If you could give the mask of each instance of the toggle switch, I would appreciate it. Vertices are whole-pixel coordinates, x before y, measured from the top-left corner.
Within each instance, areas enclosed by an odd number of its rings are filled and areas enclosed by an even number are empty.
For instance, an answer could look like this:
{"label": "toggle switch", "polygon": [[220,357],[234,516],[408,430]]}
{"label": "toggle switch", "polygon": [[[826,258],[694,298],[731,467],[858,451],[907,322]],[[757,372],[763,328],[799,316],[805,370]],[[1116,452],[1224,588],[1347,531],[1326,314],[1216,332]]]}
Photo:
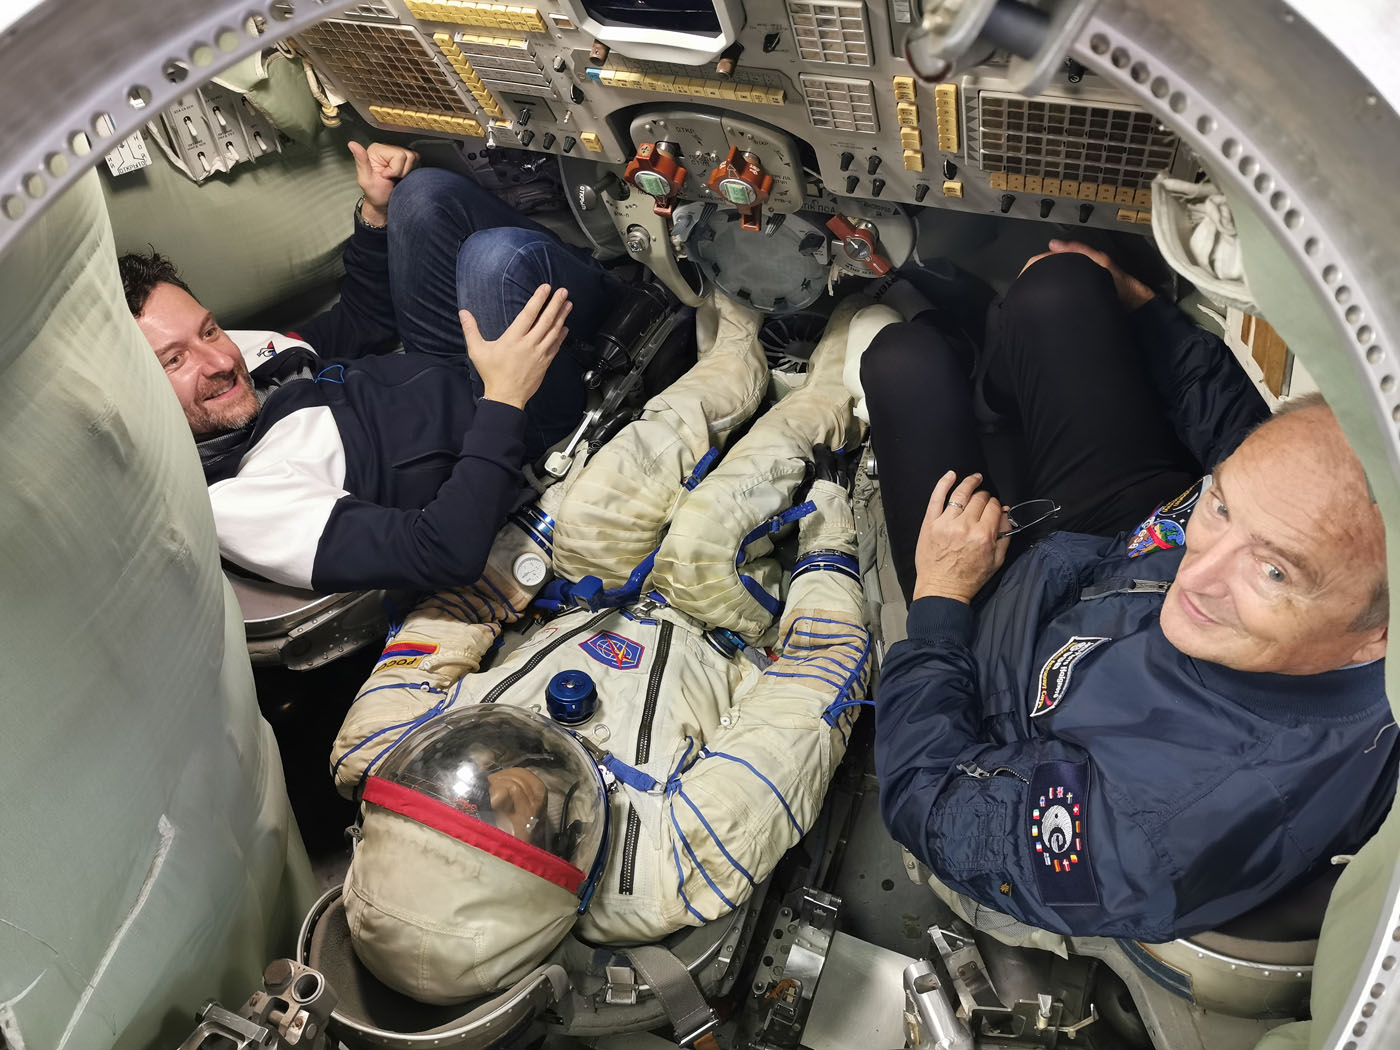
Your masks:
{"label": "toggle switch", "polygon": [[867,161],[867,174],[874,176],[879,169],[881,164],[881,157],[877,155],[871,155]]}
{"label": "toggle switch", "polygon": [[522,147],[529,147],[530,144],[534,137],[534,133],[527,129],[519,131],[519,140]]}
{"label": "toggle switch", "polygon": [[1005,214],[1010,211],[1015,201],[1015,195],[1009,193],[1005,193],[1000,196],[1000,201],[999,205],[1001,213]]}
{"label": "toggle switch", "polygon": [[567,153],[571,152],[576,144],[576,139],[572,136],[564,136],[562,147],[563,152]]}
{"label": "toggle switch", "polygon": [[1087,222],[1094,210],[1093,204],[1087,203],[1080,203],[1078,210],[1078,221],[1081,223]]}
{"label": "toggle switch", "polygon": [[957,165],[950,159],[945,159],[942,168],[943,176],[945,180],[951,180],[956,178],[958,170]]}
{"label": "toggle switch", "polygon": [[848,195],[854,193],[859,183],[859,177],[855,175],[851,175],[847,177],[845,191]]}
{"label": "toggle switch", "polygon": [[880,197],[887,183],[883,178],[876,177],[871,180],[871,191],[873,197]]}
{"label": "toggle switch", "polygon": [[542,149],[551,151],[556,141],[556,136],[552,133],[544,133],[542,140]]}
{"label": "toggle switch", "polygon": [[922,183],[916,185],[914,192],[914,200],[917,202],[922,202],[928,194],[930,188],[928,184]]}
{"label": "toggle switch", "polygon": [[842,152],[840,156],[839,167],[842,172],[848,171],[854,160],[854,155],[850,152]]}
{"label": "toggle switch", "polygon": [[1042,198],[1039,203],[1039,214],[1042,219],[1049,216],[1054,206],[1054,201],[1049,198]]}

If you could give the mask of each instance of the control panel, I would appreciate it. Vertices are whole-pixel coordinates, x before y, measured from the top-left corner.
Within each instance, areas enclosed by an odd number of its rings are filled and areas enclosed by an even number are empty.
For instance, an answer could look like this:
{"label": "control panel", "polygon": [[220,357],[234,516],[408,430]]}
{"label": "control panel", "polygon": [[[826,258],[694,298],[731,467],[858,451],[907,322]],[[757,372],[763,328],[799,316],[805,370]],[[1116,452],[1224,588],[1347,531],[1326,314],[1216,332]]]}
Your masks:
{"label": "control panel", "polygon": [[[887,208],[933,207],[1147,232],[1150,222],[1150,182],[1160,171],[1191,178],[1196,161],[1154,115],[1120,96],[1082,68],[1068,62],[1033,96],[1022,95],[996,51],[936,84],[919,80],[905,58],[903,42],[921,17],[909,0],[552,0],[519,5],[470,0],[377,0],[358,4],[300,34],[297,40],[321,74],[373,124],[588,160],[622,178],[662,223],[690,201],[736,210],[741,230],[760,236],[766,215],[837,214],[878,226]],[[845,222],[834,236],[861,250]],[[636,220],[634,203],[614,216],[619,222]]]}

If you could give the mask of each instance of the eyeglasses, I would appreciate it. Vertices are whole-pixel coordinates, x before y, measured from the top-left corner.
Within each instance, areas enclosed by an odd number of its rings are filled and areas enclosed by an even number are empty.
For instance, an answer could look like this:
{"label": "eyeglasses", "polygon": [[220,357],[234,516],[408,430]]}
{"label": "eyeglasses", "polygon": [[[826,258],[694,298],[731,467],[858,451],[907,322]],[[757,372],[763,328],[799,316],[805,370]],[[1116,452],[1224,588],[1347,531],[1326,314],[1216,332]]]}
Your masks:
{"label": "eyeglasses", "polygon": [[1006,514],[1011,526],[1009,530],[998,532],[998,538],[1007,538],[1057,516],[1063,509],[1052,499],[1033,499],[1012,506]]}

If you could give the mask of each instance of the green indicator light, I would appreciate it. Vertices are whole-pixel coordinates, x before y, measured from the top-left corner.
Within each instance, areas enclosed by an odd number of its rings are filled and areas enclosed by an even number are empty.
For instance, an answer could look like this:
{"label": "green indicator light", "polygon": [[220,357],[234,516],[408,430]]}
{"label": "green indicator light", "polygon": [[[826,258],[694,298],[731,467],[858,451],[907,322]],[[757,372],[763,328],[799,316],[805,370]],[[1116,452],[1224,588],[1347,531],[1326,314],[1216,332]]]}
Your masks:
{"label": "green indicator light", "polygon": [[672,190],[670,184],[665,178],[654,172],[642,171],[634,174],[634,182],[637,187],[649,195],[660,197],[668,196]]}
{"label": "green indicator light", "polygon": [[719,187],[726,200],[733,204],[740,205],[749,205],[755,203],[757,199],[757,195],[754,189],[746,182],[736,179],[726,179],[721,182]]}

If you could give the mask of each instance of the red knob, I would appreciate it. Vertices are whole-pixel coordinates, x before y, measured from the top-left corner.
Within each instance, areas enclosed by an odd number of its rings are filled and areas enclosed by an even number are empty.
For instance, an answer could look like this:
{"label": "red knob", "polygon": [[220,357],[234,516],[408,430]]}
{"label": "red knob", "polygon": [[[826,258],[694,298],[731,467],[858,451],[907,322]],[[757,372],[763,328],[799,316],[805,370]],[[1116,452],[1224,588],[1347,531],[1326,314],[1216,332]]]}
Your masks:
{"label": "red knob", "polygon": [[675,200],[683,186],[688,173],[670,150],[657,143],[642,143],[638,148],[636,155],[629,161],[624,170],[624,179],[639,190],[652,196],[655,200],[654,210],[656,214],[669,218],[673,210]]}
{"label": "red knob", "polygon": [[869,229],[855,225],[843,216],[838,214],[827,221],[826,226],[842,244],[848,258],[865,266],[876,276],[883,276],[892,269],[891,263],[878,251],[876,237]]}
{"label": "red knob", "polygon": [[708,188],[739,211],[742,229],[758,231],[761,227],[761,207],[771,193],[773,178],[764,171],[758,158],[749,153],[741,153],[738,146],[732,146],[724,162],[713,170],[707,181]]}

